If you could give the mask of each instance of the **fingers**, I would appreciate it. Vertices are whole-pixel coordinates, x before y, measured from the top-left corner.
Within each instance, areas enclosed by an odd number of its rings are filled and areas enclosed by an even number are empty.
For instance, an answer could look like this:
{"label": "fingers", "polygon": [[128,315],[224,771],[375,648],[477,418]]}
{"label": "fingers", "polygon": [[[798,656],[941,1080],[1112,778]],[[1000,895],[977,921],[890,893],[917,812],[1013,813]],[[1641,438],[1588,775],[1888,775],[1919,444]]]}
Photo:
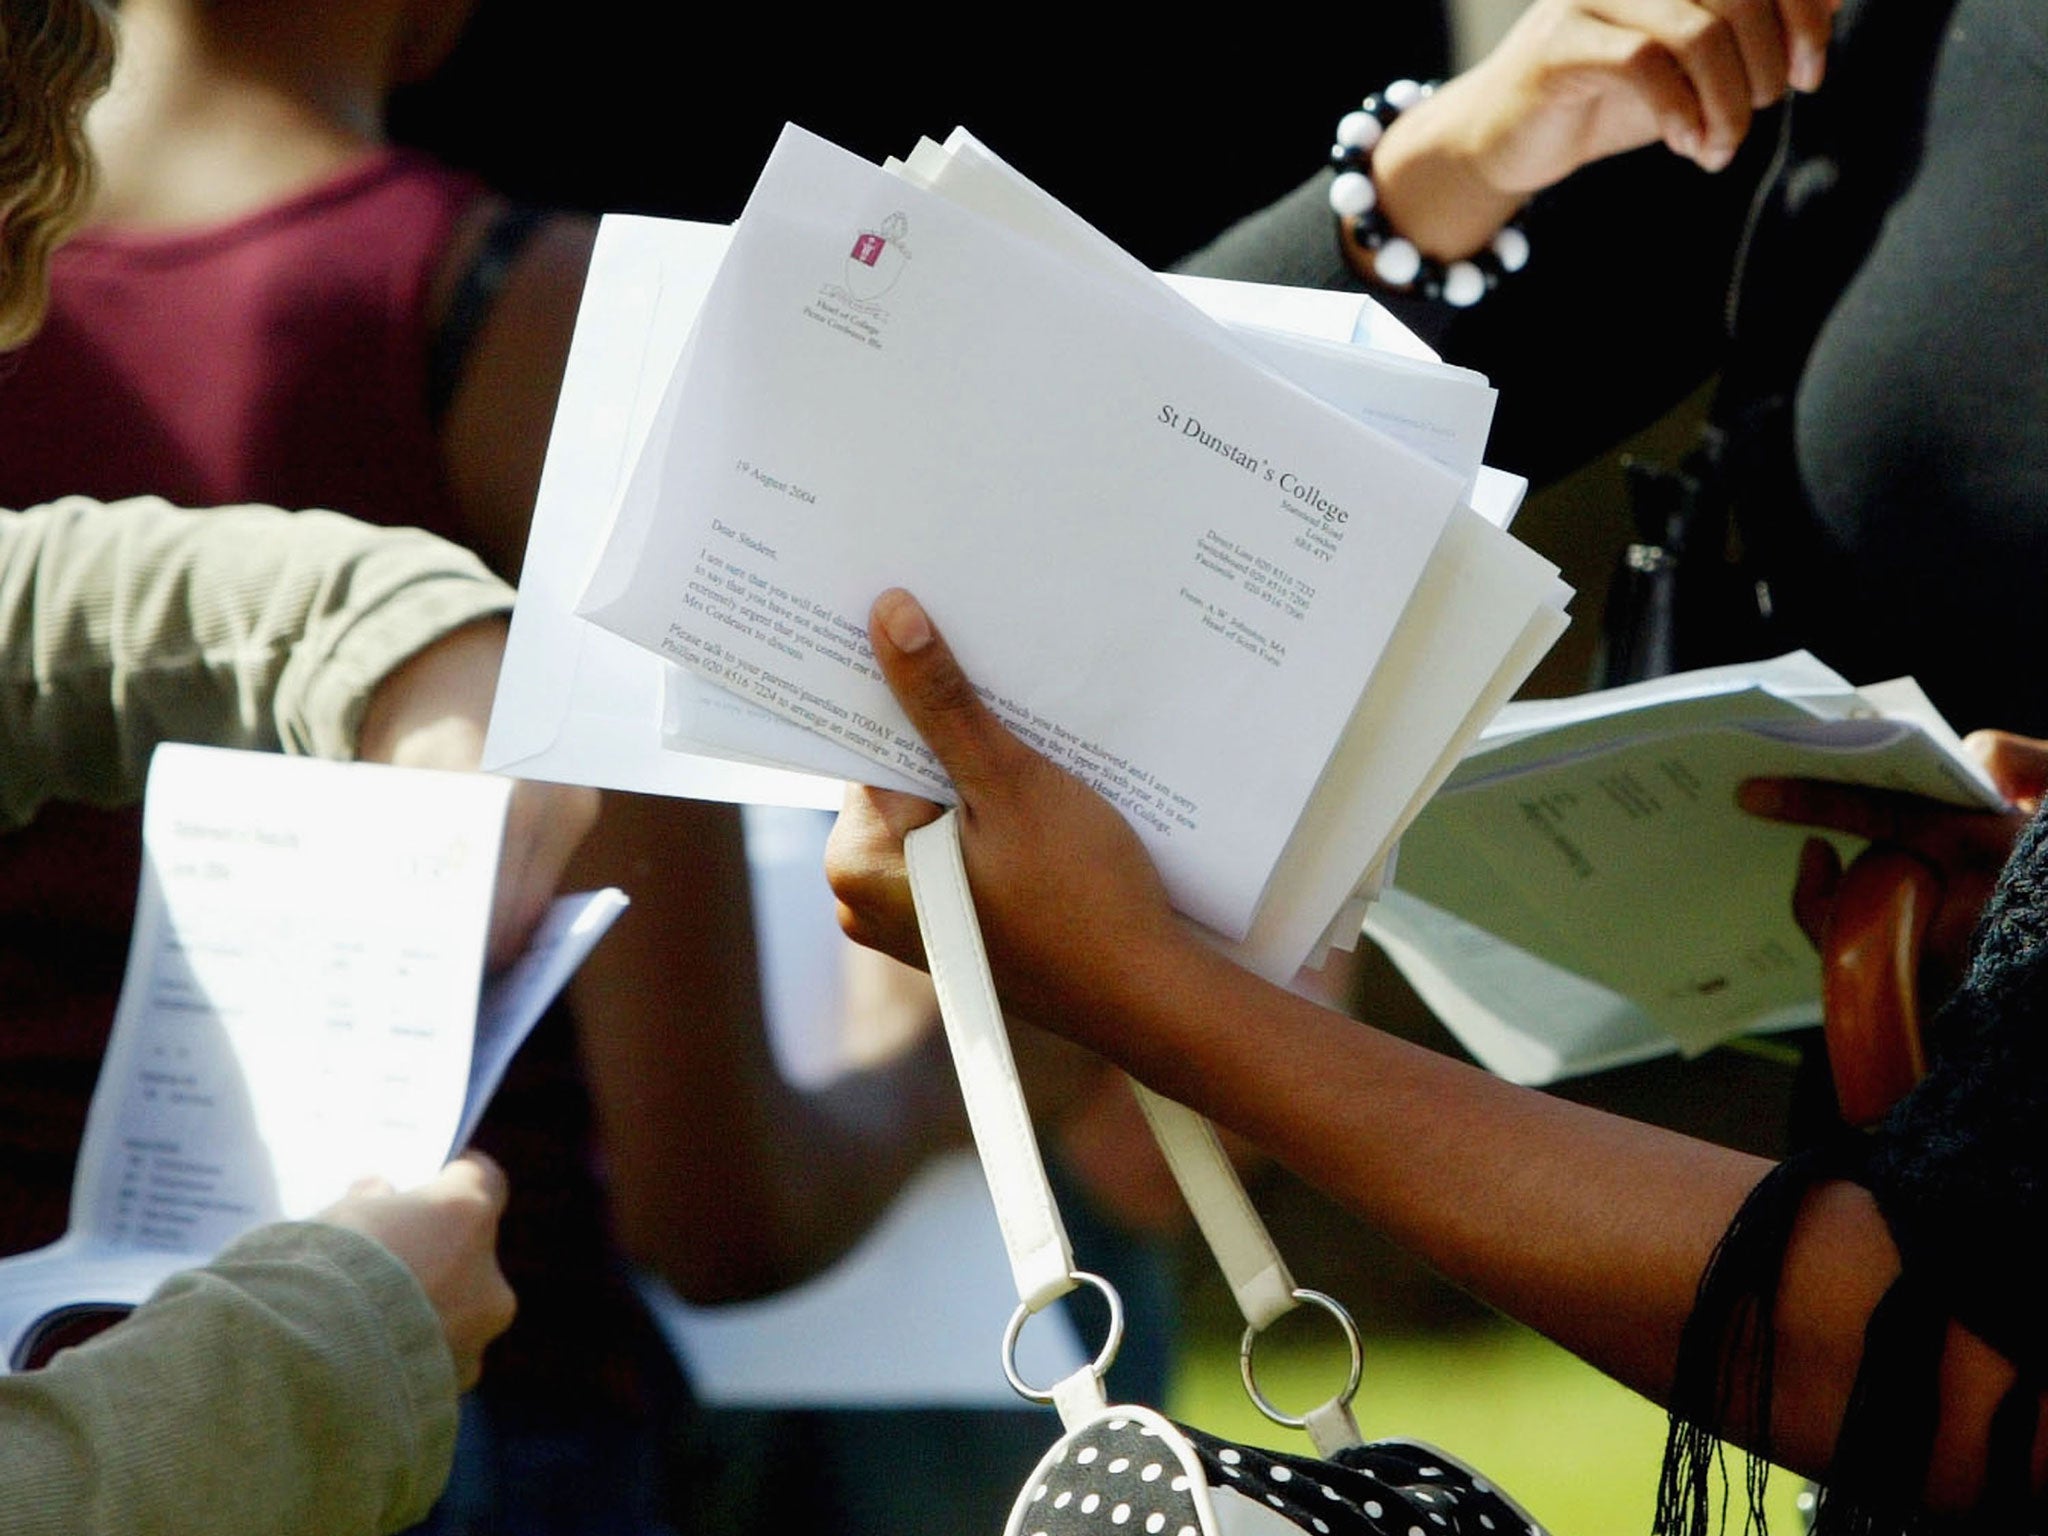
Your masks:
{"label": "fingers", "polygon": [[1835,15],[1841,0],[1779,0],[1778,14],[1785,35],[1788,64],[1788,83],[1796,92],[1809,93],[1819,88],[1825,73],[1828,47]]}
{"label": "fingers", "polygon": [[1821,780],[1786,778],[1761,778],[1744,781],[1737,790],[1738,804],[1748,813],[1773,821],[1832,830],[1873,841],[1911,843],[1931,820],[1956,816],[1956,809],[1910,795]]}
{"label": "fingers", "polygon": [[1793,61],[1790,42],[1781,23],[1781,15],[1776,5],[1737,5],[1726,17],[1750,92],[1748,105],[1754,110],[1763,110],[1784,97],[1790,88]]}
{"label": "fingers", "polygon": [[1793,915],[1801,930],[1817,951],[1822,948],[1827,918],[1840,886],[1842,867],[1836,850],[1824,838],[1810,837],[1802,844],[1792,898]]}
{"label": "fingers", "polygon": [[511,1324],[518,1303],[495,1258],[496,1235],[509,1192],[506,1176],[496,1162],[481,1152],[469,1151],[451,1161],[434,1178],[415,1189],[395,1193],[385,1179],[364,1179],[320,1218],[374,1238],[411,1270],[441,1323],[459,1386],[465,1389],[479,1378],[485,1348]]}
{"label": "fingers", "polygon": [[427,1188],[437,1189],[451,1197],[476,1202],[494,1218],[503,1212],[509,1197],[509,1181],[501,1166],[486,1153],[473,1148],[465,1151],[449,1162]]}
{"label": "fingers", "polygon": [[1728,165],[1750,130],[1753,113],[1780,100],[1790,90],[1811,91],[1821,83],[1837,0],[1557,0],[1549,66],[1571,95],[1582,94],[1601,74],[1623,88],[1616,94],[1592,88],[1601,103],[1591,146],[1610,153],[1644,132],[1622,126],[1631,121],[1651,123],[1668,148],[1712,171]]}
{"label": "fingers", "polygon": [[498,1226],[510,1191],[502,1168],[485,1153],[470,1149],[451,1161],[421,1192],[444,1229],[451,1250],[434,1262],[408,1258],[419,1273],[444,1328],[460,1389],[466,1390],[480,1380],[485,1349],[509,1327],[517,1312],[517,1298],[495,1259]]}
{"label": "fingers", "polygon": [[870,641],[890,689],[928,747],[936,754],[966,804],[979,795],[994,792],[1013,771],[1018,754],[1026,751],[981,700],[927,614],[909,593],[899,588],[882,593],[870,610]]}
{"label": "fingers", "polygon": [[[1713,5],[1686,0],[1628,0],[1609,20],[1635,19],[1643,38],[1631,61],[1637,78],[1660,104],[1659,119],[1667,146],[1713,171],[1726,165],[1747,135],[1753,109],[1783,94],[1787,66],[1782,38],[1764,36],[1775,31],[1773,7],[1724,0],[1725,15]],[[1669,77],[1674,69],[1682,78],[1691,111],[1672,111]]]}
{"label": "fingers", "polygon": [[1588,18],[1588,49],[1605,55],[1613,72],[1623,78],[1654,126],[1654,134],[1675,154],[1698,161],[1705,152],[1705,119],[1699,85],[1674,52],[1638,30]]}
{"label": "fingers", "polygon": [[940,815],[943,808],[918,797],[850,785],[841,813],[828,840],[825,857],[825,875],[837,902],[837,919],[843,932],[856,943],[883,952],[915,967],[925,964],[901,849],[904,835]]}
{"label": "fingers", "polygon": [[1831,830],[1913,853],[1939,875],[1945,885],[1945,903],[1930,932],[1929,945],[1949,961],[1960,963],[1973,924],[2028,817],[2018,810],[2003,812],[1959,808],[1907,794],[1814,780],[1781,778],[1747,780],[1738,790],[1739,803],[1749,812],[1772,820]]}
{"label": "fingers", "polygon": [[517,779],[509,800],[489,933],[487,963],[493,970],[515,959],[522,953],[558,892],[567,865],[597,820],[603,797],[591,788]]}
{"label": "fingers", "polygon": [[[1788,90],[1812,91],[1823,77],[1834,8],[1833,0],[1608,0],[1594,9],[1601,18],[1638,35],[1644,45],[1632,59],[1638,83],[1653,106],[1668,146],[1712,171],[1727,165],[1749,131],[1752,114],[1782,99]],[[1673,99],[1674,84],[1683,92],[1683,103]]]}
{"label": "fingers", "polygon": [[944,812],[945,807],[922,797],[901,792],[863,787],[862,792],[873,816],[898,843],[910,832],[935,820]]}
{"label": "fingers", "polygon": [[1964,746],[1982,764],[1993,783],[2007,799],[2029,813],[2037,809],[2048,790],[2048,741],[1995,730],[1980,730],[1965,738]]}

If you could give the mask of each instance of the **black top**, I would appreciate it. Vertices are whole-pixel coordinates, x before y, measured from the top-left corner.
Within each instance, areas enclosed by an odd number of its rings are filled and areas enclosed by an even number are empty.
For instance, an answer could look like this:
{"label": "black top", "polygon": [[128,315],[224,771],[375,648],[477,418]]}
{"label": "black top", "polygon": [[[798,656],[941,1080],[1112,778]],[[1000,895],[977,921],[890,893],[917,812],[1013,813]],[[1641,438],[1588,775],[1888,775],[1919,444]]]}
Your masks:
{"label": "black top", "polygon": [[[1746,538],[1762,552],[1790,634],[1858,683],[1912,672],[1957,726],[2001,725],[2048,735],[2048,605],[2038,596],[2048,565],[2048,8],[2037,0],[1844,0],[1823,89],[1764,116],[1731,169],[1708,177],[1657,147],[1586,169],[1530,208],[1531,265],[1471,311],[1389,301],[1450,358],[1484,370],[1502,391],[1490,459],[1540,479],[1585,461],[1720,372],[1714,416],[1730,435],[1727,481]],[[1784,1247],[1802,1195],[1821,1179],[1849,1178],[1872,1189],[1903,1256],[1904,1274],[1875,1313],[1820,1517],[1828,1532],[1912,1525],[1928,1462],[1944,1329],[1956,1318],[2014,1362],[2021,1374],[1994,1427],[1986,1505],[1972,1529],[2041,1529],[2026,1467],[2048,1364],[2048,1319],[2031,1252],[2048,1214],[2048,835],[2036,821],[1987,913],[1969,980],[1932,1026],[1934,1070],[1873,1134],[1843,1136],[1776,1169],[1733,1223],[1703,1281],[1674,1384],[1675,1428],[1659,1500],[1659,1531],[1709,1532],[1717,1429],[1752,1434],[1769,1416],[1771,1317]],[[1229,231],[1185,265],[1210,275],[1359,288],[1339,256],[1324,176]]]}
{"label": "black top", "polygon": [[[1959,729],[1995,724],[2048,735],[2048,674],[2030,662],[2048,647],[2048,610],[2036,593],[2048,554],[2048,12],[2037,0],[1845,0],[1823,89],[1762,117],[1732,168],[1710,177],[1656,147],[1589,168],[1539,198],[1528,213],[1530,266],[1469,312],[1398,301],[1393,306],[1454,360],[1484,370],[1502,391],[1490,459],[1540,480],[1580,464],[1663,412],[1719,369],[1725,378],[1715,411],[1736,439],[1730,489],[1746,536],[1763,551],[1791,643],[1807,645],[1857,683],[1912,672]],[[1213,275],[1360,287],[1341,264],[1321,178],[1232,230],[1186,264]]]}

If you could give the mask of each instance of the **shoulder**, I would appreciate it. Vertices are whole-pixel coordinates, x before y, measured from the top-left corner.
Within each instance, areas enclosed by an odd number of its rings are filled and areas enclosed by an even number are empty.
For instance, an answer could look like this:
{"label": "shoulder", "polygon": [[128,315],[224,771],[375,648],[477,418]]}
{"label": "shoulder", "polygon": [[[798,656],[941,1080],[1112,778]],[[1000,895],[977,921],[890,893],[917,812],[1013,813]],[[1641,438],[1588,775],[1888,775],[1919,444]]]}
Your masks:
{"label": "shoulder", "polygon": [[519,562],[598,224],[588,216],[532,211],[517,219],[516,238],[493,250],[493,229],[503,230],[516,209],[493,198],[467,221],[438,278],[437,345],[444,461],[462,521],[463,538],[509,580]]}

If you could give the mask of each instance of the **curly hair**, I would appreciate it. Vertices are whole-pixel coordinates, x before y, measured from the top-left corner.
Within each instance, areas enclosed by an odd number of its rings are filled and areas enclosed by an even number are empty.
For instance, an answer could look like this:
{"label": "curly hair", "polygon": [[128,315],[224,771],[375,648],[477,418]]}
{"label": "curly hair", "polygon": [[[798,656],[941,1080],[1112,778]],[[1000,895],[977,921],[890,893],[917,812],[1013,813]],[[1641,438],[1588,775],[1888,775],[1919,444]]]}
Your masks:
{"label": "curly hair", "polygon": [[104,89],[111,75],[114,49],[113,26],[101,0],[0,0],[0,347],[16,346],[33,334],[47,304],[49,255],[82,217],[92,187],[93,166],[82,128],[86,109]]}

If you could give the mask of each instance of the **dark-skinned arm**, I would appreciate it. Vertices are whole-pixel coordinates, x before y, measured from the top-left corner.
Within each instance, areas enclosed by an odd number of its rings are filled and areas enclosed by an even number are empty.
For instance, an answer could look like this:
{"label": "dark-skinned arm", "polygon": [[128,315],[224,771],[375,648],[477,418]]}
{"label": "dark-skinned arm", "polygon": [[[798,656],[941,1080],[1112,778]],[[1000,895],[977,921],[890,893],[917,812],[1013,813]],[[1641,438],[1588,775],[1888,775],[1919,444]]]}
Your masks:
{"label": "dark-skinned arm", "polygon": [[[1104,800],[1010,736],[974,694],[926,616],[905,593],[878,600],[870,637],[890,685],[960,792],[964,850],[998,984],[1009,1007],[1108,1056],[1145,1081],[1240,1133],[1458,1282],[1653,1399],[1668,1396],[1681,1331],[1712,1247],[1768,1165],[1755,1158],[1522,1089],[1329,1012],[1243,972],[1203,944],[1175,917],[1135,835]],[[1868,1193],[1847,1184],[1822,1184],[1807,1201],[1793,1232],[1779,1304],[1773,1454],[1789,1467],[1824,1472],[1860,1356],[1863,1325],[1899,1266],[1889,1235]],[[911,796],[856,790],[835,834],[829,869],[849,934],[908,958],[918,953],[900,855],[902,834],[938,812]],[[2014,1374],[2001,1358],[1958,1328],[1944,1360],[1942,1419],[1926,1496],[1936,1508],[1968,1508],[1981,1481],[1990,1412]]]}

